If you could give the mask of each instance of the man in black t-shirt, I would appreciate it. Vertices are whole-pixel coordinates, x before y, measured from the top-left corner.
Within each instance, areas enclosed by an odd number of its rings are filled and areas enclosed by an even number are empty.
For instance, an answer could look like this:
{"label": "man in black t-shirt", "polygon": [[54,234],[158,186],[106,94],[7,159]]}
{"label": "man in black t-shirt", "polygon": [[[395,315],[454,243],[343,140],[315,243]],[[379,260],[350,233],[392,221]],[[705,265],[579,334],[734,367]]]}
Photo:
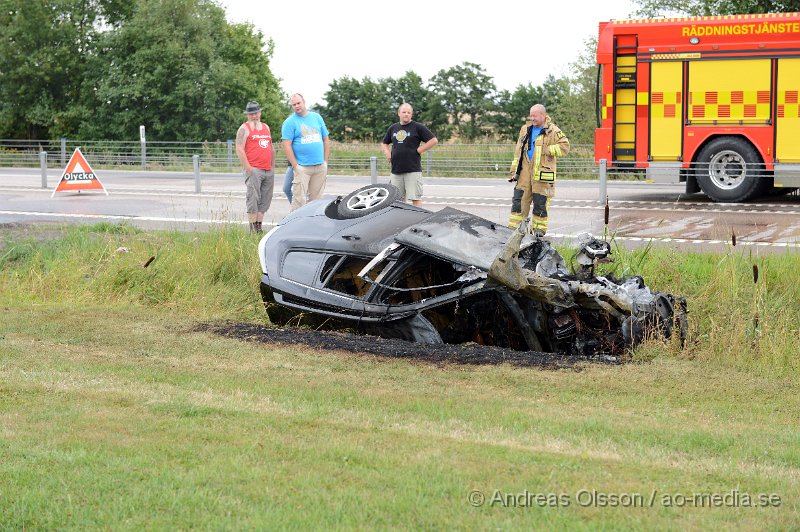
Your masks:
{"label": "man in black t-shirt", "polygon": [[411,104],[405,103],[398,108],[399,122],[390,126],[384,137],[382,147],[387,159],[391,164],[391,183],[401,191],[404,200],[409,200],[416,206],[421,206],[421,200],[423,192],[422,181],[421,154],[430,149],[438,143],[438,139],[422,124],[412,120],[413,110]]}

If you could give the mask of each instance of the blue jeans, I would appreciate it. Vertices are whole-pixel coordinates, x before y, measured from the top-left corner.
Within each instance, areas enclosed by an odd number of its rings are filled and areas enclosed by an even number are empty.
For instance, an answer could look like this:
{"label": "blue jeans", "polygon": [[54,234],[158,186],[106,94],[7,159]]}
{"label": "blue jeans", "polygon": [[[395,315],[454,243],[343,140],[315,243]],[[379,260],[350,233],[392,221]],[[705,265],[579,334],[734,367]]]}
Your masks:
{"label": "blue jeans", "polygon": [[288,166],[284,178],[283,187],[283,191],[287,198],[289,203],[291,204],[293,195],[292,194],[292,184],[294,176],[294,172],[292,166]]}

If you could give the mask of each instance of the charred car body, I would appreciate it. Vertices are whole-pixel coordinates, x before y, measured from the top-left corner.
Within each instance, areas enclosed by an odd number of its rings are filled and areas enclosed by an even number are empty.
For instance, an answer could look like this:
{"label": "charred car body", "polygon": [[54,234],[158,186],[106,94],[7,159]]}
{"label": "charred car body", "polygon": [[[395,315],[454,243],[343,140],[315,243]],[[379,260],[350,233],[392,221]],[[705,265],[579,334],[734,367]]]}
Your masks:
{"label": "charred car body", "polygon": [[370,185],[333,201],[317,200],[292,213],[260,240],[258,253],[262,269],[261,292],[272,322],[286,322],[289,315],[301,314],[329,318],[329,322],[379,336],[428,343],[475,343],[516,349],[586,355],[619,355],[649,335],[670,336],[676,327],[682,338],[685,333],[685,301],[666,293],[652,293],[639,276],[623,280],[595,275],[595,264],[609,260],[609,243],[587,237],[574,258],[578,269],[570,271],[561,255],[546,241],[452,208],[434,212],[398,202],[398,190],[390,185]]}

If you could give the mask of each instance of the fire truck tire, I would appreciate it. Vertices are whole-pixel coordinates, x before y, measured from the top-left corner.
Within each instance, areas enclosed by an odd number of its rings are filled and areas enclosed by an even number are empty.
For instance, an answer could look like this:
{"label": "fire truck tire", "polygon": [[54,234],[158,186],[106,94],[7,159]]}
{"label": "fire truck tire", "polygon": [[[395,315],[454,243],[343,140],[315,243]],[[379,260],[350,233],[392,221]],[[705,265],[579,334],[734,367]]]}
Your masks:
{"label": "fire truck tire", "polygon": [[708,143],[700,152],[695,168],[695,176],[702,191],[715,202],[743,202],[763,194],[771,183],[763,169],[763,162],[755,148],[748,142],[738,137],[719,137]]}

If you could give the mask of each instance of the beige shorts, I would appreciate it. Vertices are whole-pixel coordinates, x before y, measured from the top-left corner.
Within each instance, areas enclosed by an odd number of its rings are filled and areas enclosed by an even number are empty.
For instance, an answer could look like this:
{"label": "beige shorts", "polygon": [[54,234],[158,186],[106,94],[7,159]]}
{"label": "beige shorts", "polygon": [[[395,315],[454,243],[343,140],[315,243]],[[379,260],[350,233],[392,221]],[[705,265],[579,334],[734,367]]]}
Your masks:
{"label": "beige shorts", "polygon": [[407,200],[418,200],[422,198],[423,194],[422,172],[408,172],[410,173],[394,174],[390,174],[390,183],[399,189],[403,198]]}
{"label": "beige shorts", "polygon": [[273,170],[266,170],[253,168],[250,174],[243,172],[245,176],[246,192],[246,213],[251,214],[259,212],[266,212],[270,207],[273,195],[274,181],[274,174]]}
{"label": "beige shorts", "polygon": [[327,162],[319,165],[303,166],[297,166],[294,170],[294,177],[292,183],[292,196],[291,211],[295,210],[300,207],[306,204],[306,195],[309,201],[313,201],[319,199],[323,196],[327,178]]}

